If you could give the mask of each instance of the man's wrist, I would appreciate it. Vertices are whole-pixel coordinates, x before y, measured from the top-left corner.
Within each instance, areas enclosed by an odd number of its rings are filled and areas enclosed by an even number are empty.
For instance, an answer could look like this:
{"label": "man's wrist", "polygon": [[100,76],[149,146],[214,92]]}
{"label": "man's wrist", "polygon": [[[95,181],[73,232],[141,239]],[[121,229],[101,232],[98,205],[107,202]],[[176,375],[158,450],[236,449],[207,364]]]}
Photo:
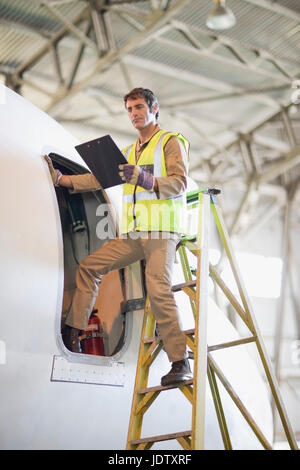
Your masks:
{"label": "man's wrist", "polygon": [[153,177],[153,183],[152,188],[148,191],[152,192],[156,192],[156,191],[158,188],[157,184],[156,179],[157,178]]}
{"label": "man's wrist", "polygon": [[62,176],[63,176],[61,172],[58,170],[56,170],[56,180],[54,184],[56,188],[57,187],[59,186],[59,182]]}

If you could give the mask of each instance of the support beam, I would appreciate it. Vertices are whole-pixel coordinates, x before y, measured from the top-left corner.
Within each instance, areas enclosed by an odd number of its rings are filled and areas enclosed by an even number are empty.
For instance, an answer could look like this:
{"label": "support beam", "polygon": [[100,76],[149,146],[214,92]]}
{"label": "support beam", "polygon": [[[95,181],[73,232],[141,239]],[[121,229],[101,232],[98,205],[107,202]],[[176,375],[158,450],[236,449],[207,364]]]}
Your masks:
{"label": "support beam", "polygon": [[91,16],[94,28],[97,43],[100,55],[103,55],[108,52],[109,48],[110,48],[109,43],[106,25],[104,17],[105,13],[102,9],[105,2],[104,0],[101,0],[101,4],[99,1],[97,4],[97,8],[94,0],[90,0],[91,6]]}
{"label": "support beam", "polygon": [[251,220],[251,224],[247,227],[246,231],[244,228],[243,232],[240,232],[239,235],[243,240],[243,244],[256,234],[259,233],[263,226],[267,224],[272,217],[277,216],[283,206],[284,206],[286,198],[282,199],[279,198],[274,200],[267,209],[265,209],[257,214],[255,218]]}
{"label": "support beam", "polygon": [[290,146],[285,142],[282,140],[277,139],[273,137],[266,136],[259,132],[257,132],[252,135],[252,138],[254,143],[268,148],[273,149],[280,153],[286,153],[290,150]]}
{"label": "support beam", "polygon": [[62,85],[64,83],[64,79],[62,73],[59,57],[57,47],[57,43],[55,44],[51,44],[50,51],[51,54],[53,59],[55,74],[57,79],[58,85]]}
{"label": "support beam", "polygon": [[21,85],[15,78],[13,74],[7,73],[6,72],[5,79],[5,86],[6,86],[11,89],[17,93],[20,93]]}
{"label": "support beam", "polygon": [[[291,77],[287,77],[286,73],[278,73],[270,72],[264,69],[260,68],[258,63],[247,61],[245,60],[241,61],[240,57],[237,59],[240,54],[236,51],[232,58],[222,56],[214,52],[216,48],[222,45],[227,48],[230,47],[232,52],[237,49],[232,43],[228,46],[225,42],[223,45],[218,36],[214,38],[213,44],[204,49],[197,39],[192,33],[190,28],[183,24],[177,21],[173,21],[172,25],[187,35],[192,45],[190,46],[184,43],[161,37],[155,38],[160,42],[164,44],[182,49],[199,56],[210,57],[215,61],[219,62],[224,65],[231,65],[242,70],[250,72],[254,72],[260,75],[276,80],[280,80],[284,83],[291,84]],[[265,59],[268,55],[261,52],[262,56],[260,62]],[[271,58],[274,62],[275,59]]]}
{"label": "support beam", "polygon": [[281,161],[271,167],[267,169],[257,176],[256,180],[258,184],[260,184],[271,181],[276,178],[280,175],[289,170],[290,170],[300,163],[300,145],[297,145],[288,153],[285,156]]}
{"label": "support beam", "polygon": [[[83,57],[84,51],[86,46],[87,45],[83,42],[79,44],[77,51],[75,54],[74,62],[68,80],[66,80],[66,88],[69,89],[72,87],[77,73],[81,62]],[[91,25],[91,20],[89,20],[85,28],[84,32],[85,36],[87,36],[88,37],[91,31],[92,23]]]}
{"label": "support beam", "polygon": [[40,86],[31,80],[27,79],[19,78],[18,81],[18,85],[21,86],[27,86],[40,93],[50,98],[53,96],[53,93],[49,91],[49,90],[45,88]]}
{"label": "support beam", "polygon": [[246,171],[251,178],[256,177],[259,173],[258,163],[253,151],[252,144],[252,136],[248,134],[248,135],[243,134],[245,135],[241,135],[240,144],[241,151],[245,166],[246,170]]}
{"label": "support beam", "polygon": [[83,42],[88,46],[97,51],[97,47],[95,43],[82,33],[81,30],[76,27],[73,22],[67,20],[64,16],[59,13],[57,9],[54,8],[45,0],[42,3],[53,16],[58,20],[76,37],[82,42]]}
{"label": "support beam", "polygon": [[[232,98],[238,98],[243,97],[246,99],[252,100],[252,95],[258,95],[262,103],[262,97],[267,105],[271,103],[266,95],[264,98],[264,94],[269,92],[289,90],[291,85],[287,85],[274,86],[250,88],[244,88],[230,92],[226,93],[222,93],[214,94],[210,95],[198,96],[191,100],[191,99],[186,100],[178,102],[178,106],[191,107],[199,106],[203,103],[212,102],[216,102],[220,100],[224,100]],[[277,108],[279,107],[279,103],[277,103]],[[272,105],[274,102],[272,99]]]}
{"label": "support beam", "polygon": [[[209,54],[207,50],[201,51],[203,50],[196,49],[191,46],[180,44],[176,41],[171,40],[164,38],[160,37],[155,40],[164,46],[170,47],[170,46],[177,50],[179,49],[184,50],[189,54],[193,54],[205,57],[209,56],[215,61],[223,64],[230,65],[230,67],[238,67],[241,65],[236,61],[230,59],[224,58],[216,54]],[[266,95],[252,94],[252,100],[268,105],[276,109],[278,109],[279,104],[276,100]],[[219,87],[219,91],[224,90],[224,87],[237,93],[242,93],[243,89],[239,87],[231,85],[225,82],[222,82],[222,87]],[[266,76],[275,80],[281,80],[282,82],[290,85],[291,79],[287,79],[282,77],[280,78],[271,73],[267,72],[262,72],[262,75]],[[249,73],[253,72],[250,67],[244,64],[243,69]],[[254,72],[260,74],[259,70],[255,68]],[[212,80],[210,78],[206,81],[210,82]],[[180,75],[182,72],[180,70]]]}
{"label": "support beam", "polygon": [[[271,52],[267,49],[260,47],[256,47],[248,44],[248,43],[236,38],[233,39],[225,35],[223,35],[221,31],[219,31],[217,37],[219,44],[232,47],[235,51],[239,51],[238,54],[241,55],[243,50],[247,50],[253,53],[257,58],[253,63],[254,67],[258,67],[262,60],[266,59],[272,62],[275,66],[280,67],[280,64],[276,61],[278,60],[286,62],[298,67],[300,63],[300,60],[292,59],[291,57],[283,56],[278,52]],[[201,35],[214,39],[215,35],[210,30],[202,28],[199,26],[195,27],[189,27],[189,31],[194,31]],[[187,25],[179,20],[176,20],[171,23],[180,26],[181,24],[183,28],[187,28]],[[245,58],[246,63],[250,63],[248,59]]]}
{"label": "support beam", "polygon": [[161,10],[159,9],[154,11],[148,15],[145,28],[133,38],[126,43],[123,47],[115,51],[110,51],[104,56],[99,58],[95,65],[94,70],[88,74],[85,78],[72,87],[70,90],[59,90],[54,98],[46,110],[46,112],[54,112],[55,109],[62,101],[70,98],[80,91],[84,90],[91,82],[94,78],[96,74],[102,72],[131,52],[135,50],[137,46],[148,40],[152,36],[154,32],[165,25],[172,17],[180,12],[182,8],[188,5],[192,0],[176,0],[170,8],[166,11]]}
{"label": "support beam", "polygon": [[229,230],[230,236],[236,235],[241,231],[248,225],[245,219],[245,215],[249,219],[251,212],[256,205],[259,198],[259,191],[253,180],[249,180],[246,190],[240,204],[235,214],[233,221]]}
{"label": "support beam", "polygon": [[293,148],[296,144],[296,138],[291,124],[291,120],[286,110],[284,108],[282,111],[282,117],[284,125],[287,135],[290,144],[290,148]]}
{"label": "support beam", "polygon": [[158,74],[172,78],[176,76],[181,80],[191,84],[195,86],[202,87],[208,90],[224,91],[229,92],[235,91],[235,87],[220,80],[203,77],[193,73],[175,68],[171,66],[163,64],[159,62],[150,61],[150,60],[130,54],[127,54],[123,60],[126,64],[149,71],[153,71],[158,73]]}
{"label": "support beam", "polygon": [[[44,44],[42,46],[34,55],[27,60],[23,62],[20,66],[15,69],[14,75],[17,77],[19,76],[27,70],[31,68],[38,62],[47,54],[49,53],[50,48],[67,35],[69,34],[69,29],[65,26],[58,31],[55,35]],[[79,24],[88,17],[89,10],[89,6],[86,6],[73,20],[73,25],[75,26]]]}
{"label": "support beam", "polygon": [[[289,242],[290,220],[290,203],[289,199],[287,199],[285,208],[283,216],[282,233],[282,258],[283,264],[281,282],[281,289],[280,296],[276,318],[276,322],[274,336],[274,371],[278,381],[280,380],[280,363],[281,355],[282,335],[282,331],[284,323],[284,310],[288,276],[287,278],[288,268],[288,246]],[[276,412],[275,404],[274,400],[272,400],[272,408],[274,423],[275,421],[276,417],[275,410]],[[274,428],[275,431],[275,425]]]}
{"label": "support beam", "polygon": [[[296,283],[297,276],[295,266],[296,268],[295,255],[294,248],[292,240],[292,230],[289,231],[288,250],[288,279],[290,290],[290,294],[294,310],[296,329],[297,327],[297,333],[296,337],[300,339],[300,308]],[[300,177],[290,186],[288,194],[289,198],[291,207],[291,213],[293,213],[294,206],[296,195],[300,185]]]}
{"label": "support beam", "polygon": [[[248,131],[252,135],[256,132],[262,129],[263,126],[277,118],[281,118],[282,109],[288,110],[289,108],[292,104],[290,103],[286,106],[285,106],[279,110],[274,112],[271,112],[263,119],[257,124],[249,128]],[[224,145],[224,149],[228,150],[232,147],[238,144],[239,146],[241,138],[239,133],[238,137],[233,139],[225,146]],[[208,159],[211,159],[215,157],[218,153],[219,152],[214,152],[207,156]],[[196,171],[200,166],[201,168],[201,164],[198,165],[194,167],[193,166],[193,171]]]}

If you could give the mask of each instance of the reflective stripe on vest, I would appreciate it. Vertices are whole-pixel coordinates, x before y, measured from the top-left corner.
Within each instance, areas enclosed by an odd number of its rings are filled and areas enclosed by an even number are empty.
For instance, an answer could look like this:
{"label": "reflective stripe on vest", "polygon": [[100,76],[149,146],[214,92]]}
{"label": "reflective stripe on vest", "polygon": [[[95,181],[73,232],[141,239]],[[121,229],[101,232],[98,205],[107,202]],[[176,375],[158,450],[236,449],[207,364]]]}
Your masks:
{"label": "reflective stripe on vest", "polygon": [[[185,233],[185,229],[186,197],[185,193],[179,196],[167,199],[158,199],[154,191],[150,192],[141,187],[128,184],[124,184],[123,195],[122,233],[127,233],[133,230],[150,231],[164,231]],[[161,130],[154,135],[141,155],[137,163],[135,155],[136,143],[127,147],[122,151],[129,164],[136,164],[140,166],[147,165],[153,165],[153,175],[156,177],[167,176],[163,147],[171,136],[176,136],[181,149],[182,157],[187,168],[188,164],[188,143],[182,135]]]}

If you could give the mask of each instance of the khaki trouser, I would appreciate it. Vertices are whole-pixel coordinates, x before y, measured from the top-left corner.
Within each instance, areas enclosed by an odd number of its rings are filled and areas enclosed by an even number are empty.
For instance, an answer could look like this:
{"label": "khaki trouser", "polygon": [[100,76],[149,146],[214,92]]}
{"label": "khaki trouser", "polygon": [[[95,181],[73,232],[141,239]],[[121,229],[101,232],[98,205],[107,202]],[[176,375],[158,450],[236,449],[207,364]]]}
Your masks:
{"label": "khaki trouser", "polygon": [[178,361],[186,357],[185,335],[181,330],[177,307],[171,287],[173,266],[176,248],[179,239],[176,234],[171,234],[171,238],[166,239],[136,238],[119,238],[108,241],[101,248],[84,259],[79,265],[76,276],[76,287],[71,307],[66,320],[67,325],[80,329],[85,329],[91,312],[97,297],[99,284],[101,280],[101,276],[111,271],[123,268],[139,260],[145,259],[146,263],[145,273],[147,292],[154,315],[170,362]]}

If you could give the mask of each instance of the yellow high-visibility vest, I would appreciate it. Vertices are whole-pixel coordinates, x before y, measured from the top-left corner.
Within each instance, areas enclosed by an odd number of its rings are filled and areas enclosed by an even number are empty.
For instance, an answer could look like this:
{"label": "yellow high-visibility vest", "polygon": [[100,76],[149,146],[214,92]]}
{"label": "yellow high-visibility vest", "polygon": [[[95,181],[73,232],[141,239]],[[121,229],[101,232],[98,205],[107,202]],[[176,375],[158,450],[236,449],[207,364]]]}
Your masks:
{"label": "yellow high-visibility vest", "polygon": [[[165,231],[170,232],[185,233],[186,229],[186,194],[184,193],[179,196],[166,199],[158,199],[155,191],[148,191],[141,187],[130,184],[124,184],[123,193],[122,222],[122,233],[124,234],[134,230],[141,231]],[[176,136],[179,143],[186,168],[188,168],[188,153],[189,145],[186,139],[180,134],[159,130],[151,139],[142,153],[136,164],[136,143],[127,147],[122,151],[126,158],[128,163],[140,166],[147,171],[153,174],[154,177],[167,176],[164,154],[164,147],[168,140],[172,136]]]}

